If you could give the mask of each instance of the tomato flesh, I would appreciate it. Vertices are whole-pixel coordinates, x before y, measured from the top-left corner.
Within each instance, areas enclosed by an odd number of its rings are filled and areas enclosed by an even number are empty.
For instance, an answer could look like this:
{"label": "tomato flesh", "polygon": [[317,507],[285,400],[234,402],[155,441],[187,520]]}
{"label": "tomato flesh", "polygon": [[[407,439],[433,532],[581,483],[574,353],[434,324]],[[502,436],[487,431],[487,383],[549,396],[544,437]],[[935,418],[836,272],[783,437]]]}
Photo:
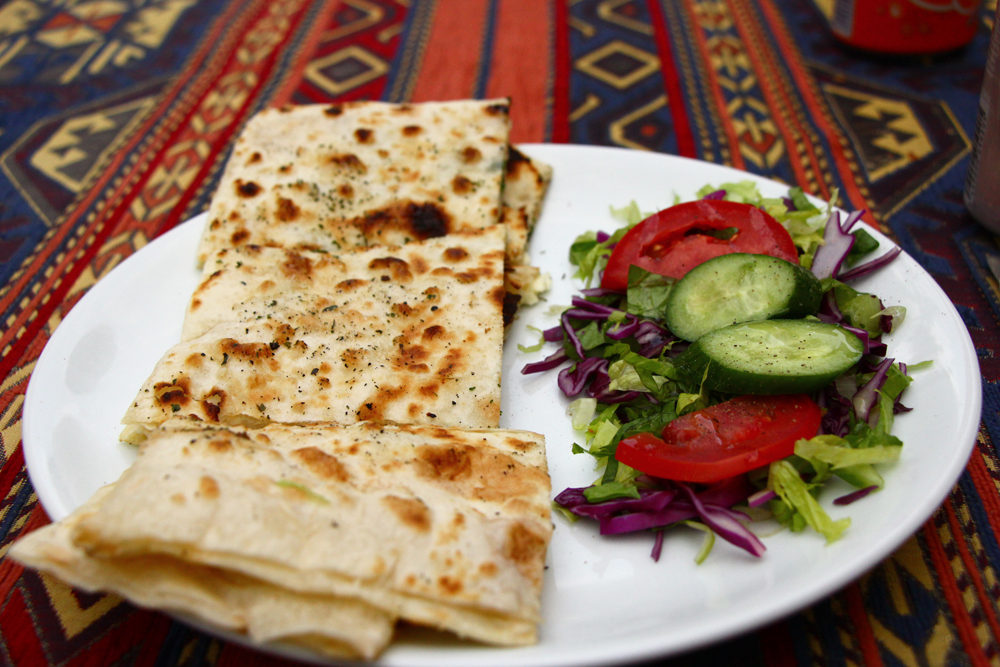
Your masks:
{"label": "tomato flesh", "polygon": [[739,252],[771,255],[798,264],[798,254],[790,234],[772,216],[752,205],[722,200],[698,200],[672,206],[647,218],[628,231],[616,245],[610,256],[600,284],[605,289],[623,290],[627,288],[629,266],[635,265],[653,273],[679,279],[694,267],[716,256]]}
{"label": "tomato flesh", "polygon": [[623,439],[617,447],[616,459],[640,471],[657,477],[690,482],[714,482],[741,474],[791,455],[797,440],[810,438],[816,435],[820,427],[821,411],[817,404],[805,394],[767,396],[753,395],[741,396],[672,420],[663,430],[661,439],[650,433],[643,433]]}

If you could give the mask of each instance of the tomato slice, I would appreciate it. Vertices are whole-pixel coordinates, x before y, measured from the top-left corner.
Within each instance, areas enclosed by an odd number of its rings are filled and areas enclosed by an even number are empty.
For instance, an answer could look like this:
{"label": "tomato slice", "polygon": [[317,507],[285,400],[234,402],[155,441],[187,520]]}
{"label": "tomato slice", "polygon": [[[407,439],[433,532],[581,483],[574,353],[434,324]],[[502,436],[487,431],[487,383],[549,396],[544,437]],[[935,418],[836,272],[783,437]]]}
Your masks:
{"label": "tomato slice", "polygon": [[667,424],[660,439],[648,432],[623,439],[617,447],[616,459],[640,471],[661,478],[692,482],[713,482],[741,474],[791,455],[797,440],[815,436],[820,426],[821,410],[815,402],[804,394],[767,396],[753,395],[741,396],[683,416]]}
{"label": "tomato slice", "polygon": [[[739,252],[771,255],[798,264],[798,254],[790,234],[772,216],[752,205],[722,200],[698,200],[672,206],[647,218],[628,231],[616,245],[610,256],[600,285],[607,289],[623,290],[627,288],[629,266],[636,265],[653,273],[679,279],[697,265],[719,255]],[[720,238],[723,231],[736,230],[729,238]]]}

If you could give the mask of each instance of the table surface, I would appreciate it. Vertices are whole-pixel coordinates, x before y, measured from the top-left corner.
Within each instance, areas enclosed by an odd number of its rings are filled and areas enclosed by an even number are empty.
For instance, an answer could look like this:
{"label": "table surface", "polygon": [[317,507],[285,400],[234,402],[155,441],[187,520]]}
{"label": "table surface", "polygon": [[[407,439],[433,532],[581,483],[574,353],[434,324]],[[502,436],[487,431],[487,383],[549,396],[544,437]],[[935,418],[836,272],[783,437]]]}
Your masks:
{"label": "table surface", "polygon": [[1000,663],[1000,461],[997,451],[1000,367],[993,361],[1000,337],[1000,288],[988,265],[1000,256],[997,239],[975,224],[962,203],[995,0],[975,15],[979,32],[965,49],[935,57],[885,58],[850,50],[835,40],[827,25],[835,0],[135,0],[116,3],[15,0],[0,4],[0,453],[0,663],[16,665],[262,665],[282,662],[199,633],[161,614],[136,609],[115,597],[76,592],[2,558],[15,538],[48,522],[27,477],[21,445],[21,412],[31,371],[49,336],[88,288],[150,240],[205,209],[233,139],[250,115],[271,105],[356,100],[414,101],[511,96],[514,140],[619,146],[699,158],[795,184],[823,198],[838,190],[846,207],[868,210],[867,219],[896,241],[938,281],[967,325],[980,359],[983,394],[982,420],[970,463],[946,501],[893,555],[838,593],[756,632],[655,664],[808,665],[980,665]]}

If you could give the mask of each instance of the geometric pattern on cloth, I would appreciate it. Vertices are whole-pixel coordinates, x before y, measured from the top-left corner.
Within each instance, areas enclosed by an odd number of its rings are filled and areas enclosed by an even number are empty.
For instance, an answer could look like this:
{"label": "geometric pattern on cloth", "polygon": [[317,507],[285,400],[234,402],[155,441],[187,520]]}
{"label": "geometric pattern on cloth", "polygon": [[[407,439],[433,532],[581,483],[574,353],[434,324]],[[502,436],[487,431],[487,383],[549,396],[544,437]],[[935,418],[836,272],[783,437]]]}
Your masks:
{"label": "geometric pattern on cloth", "polygon": [[646,2],[615,0],[582,0],[569,6],[569,56],[572,63],[569,106],[570,142],[626,147],[676,153],[677,146],[664,84],[659,53],[648,8]]}

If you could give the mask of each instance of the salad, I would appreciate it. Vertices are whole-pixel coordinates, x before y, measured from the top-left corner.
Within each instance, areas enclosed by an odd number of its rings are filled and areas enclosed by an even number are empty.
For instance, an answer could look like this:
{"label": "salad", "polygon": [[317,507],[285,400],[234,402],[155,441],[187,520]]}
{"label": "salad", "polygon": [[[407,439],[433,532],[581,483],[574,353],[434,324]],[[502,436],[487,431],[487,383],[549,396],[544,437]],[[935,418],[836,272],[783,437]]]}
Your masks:
{"label": "salad", "polygon": [[602,535],[653,531],[652,558],[659,560],[666,530],[682,524],[706,532],[699,563],[719,537],[760,557],[766,548],[749,526],[752,520],[772,517],[795,532],[810,528],[831,541],[838,539],[850,525],[850,519],[832,520],[816,499],[830,480],[838,477],[857,489],[832,501],[848,505],[885,485],[877,466],[898,460],[903,443],[891,433],[894,416],[909,409],[900,400],[916,367],[890,358],[882,336],[903,324],[905,307],[885,305],[878,296],[854,289],[849,283],[891,262],[901,251],[898,246],[872,259],[880,243],[857,224],[863,211],[842,217],[830,204],[820,210],[797,187],[778,199],[763,198],[752,181],[703,187],[696,200],[644,215],[634,203],[611,212],[625,224],[612,233],[589,231],[576,239],[568,253],[585,287],[560,314],[560,324],[539,333],[539,343],[522,352],[558,345],[546,358],[523,367],[524,374],[556,371],[559,389],[570,399],[569,414],[584,443],[573,443],[573,453],[595,458],[597,474],[591,486],[561,490],[553,505],[571,520],[595,520]]}

